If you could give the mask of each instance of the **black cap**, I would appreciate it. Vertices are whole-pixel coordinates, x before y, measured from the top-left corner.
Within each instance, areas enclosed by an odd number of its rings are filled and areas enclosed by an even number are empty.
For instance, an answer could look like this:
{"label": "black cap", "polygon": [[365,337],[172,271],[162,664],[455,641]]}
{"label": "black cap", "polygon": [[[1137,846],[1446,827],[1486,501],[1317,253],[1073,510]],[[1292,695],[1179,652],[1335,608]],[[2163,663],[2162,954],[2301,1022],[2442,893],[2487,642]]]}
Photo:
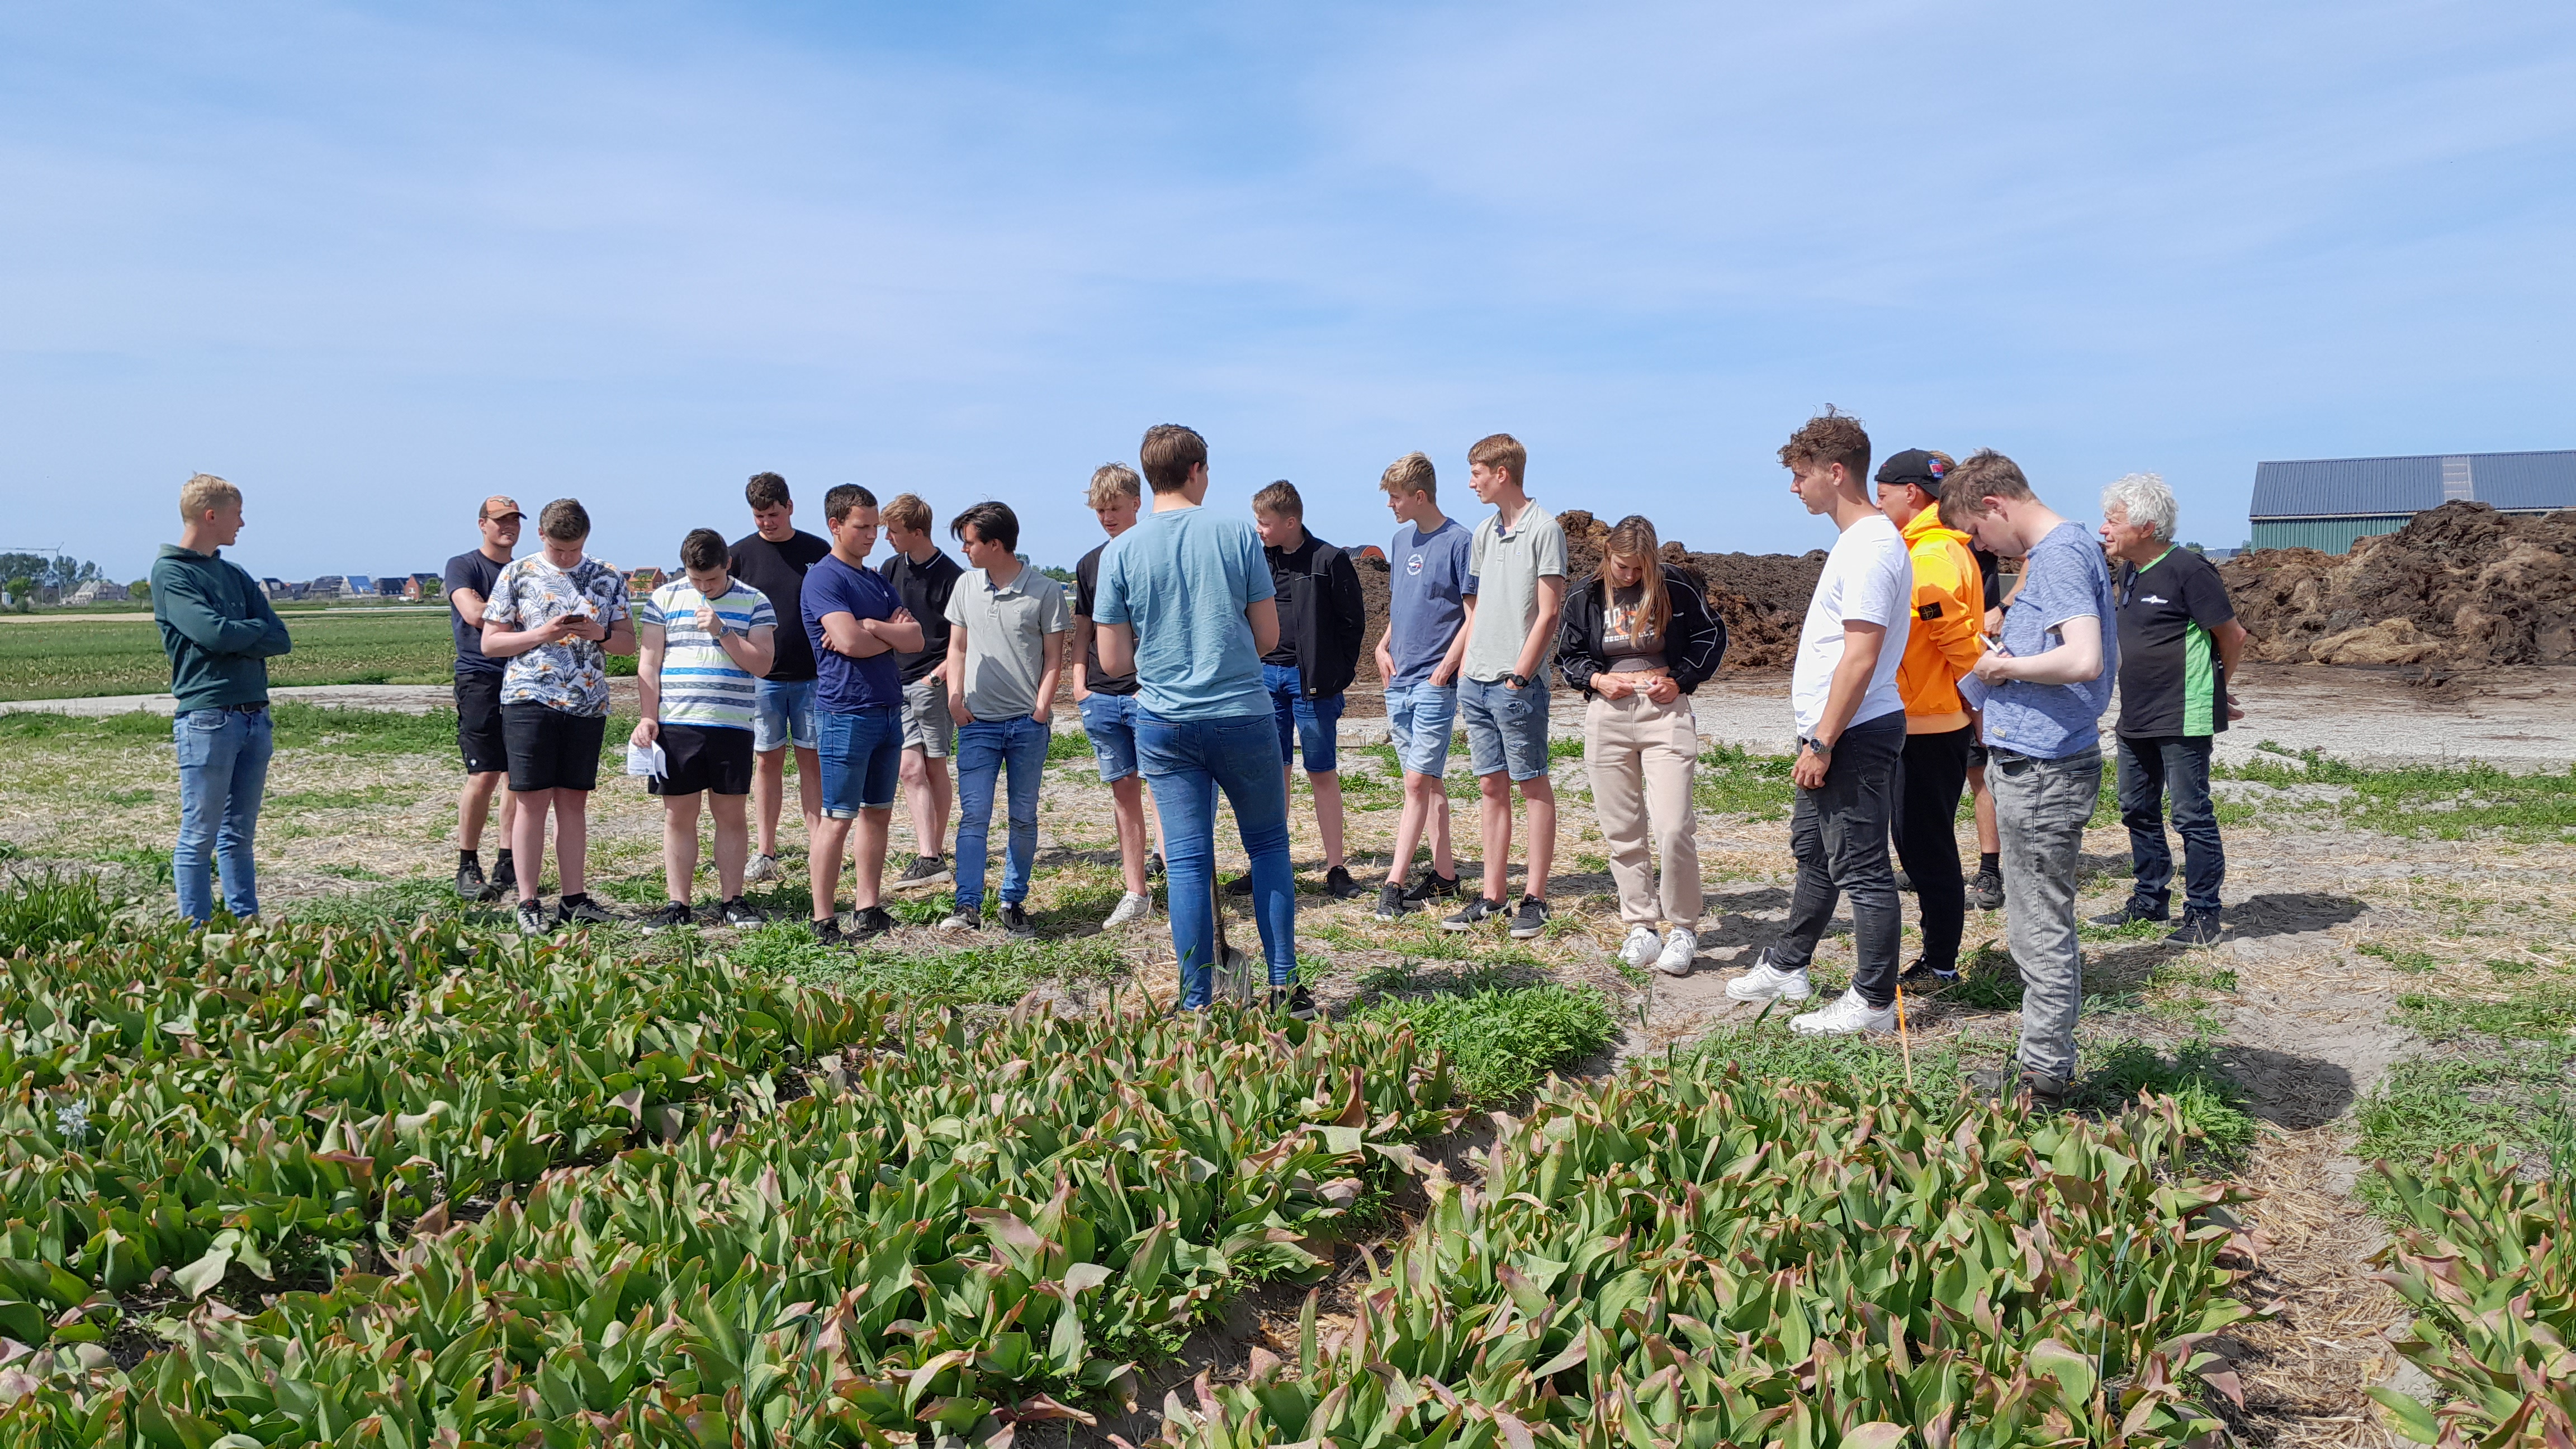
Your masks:
{"label": "black cap", "polygon": [[1909,449],[1893,455],[1884,462],[1875,476],[1875,482],[1881,485],[1896,484],[1911,484],[1921,488],[1937,500],[1941,496],[1943,480],[1953,465],[1937,454],[1925,450]]}

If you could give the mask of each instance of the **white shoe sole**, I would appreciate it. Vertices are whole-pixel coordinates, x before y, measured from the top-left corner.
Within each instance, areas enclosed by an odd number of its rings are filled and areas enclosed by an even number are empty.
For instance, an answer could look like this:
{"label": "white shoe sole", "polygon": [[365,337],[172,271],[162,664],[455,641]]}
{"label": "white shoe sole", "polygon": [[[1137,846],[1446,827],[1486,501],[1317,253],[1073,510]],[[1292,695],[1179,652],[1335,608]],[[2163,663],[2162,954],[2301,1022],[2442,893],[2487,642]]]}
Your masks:
{"label": "white shoe sole", "polygon": [[1802,978],[1793,983],[1774,988],[1747,985],[1748,977],[1738,977],[1727,984],[1726,993],[1731,999],[1749,1002],[1773,1000],[1803,1001],[1813,998],[1814,988],[1810,982]]}
{"label": "white shoe sole", "polygon": [[1809,1022],[1805,1017],[1791,1019],[1790,1027],[1794,1034],[1805,1036],[1839,1036],[1888,1035],[1895,1031],[1893,1020],[1884,1025],[1865,1024],[1829,1025]]}

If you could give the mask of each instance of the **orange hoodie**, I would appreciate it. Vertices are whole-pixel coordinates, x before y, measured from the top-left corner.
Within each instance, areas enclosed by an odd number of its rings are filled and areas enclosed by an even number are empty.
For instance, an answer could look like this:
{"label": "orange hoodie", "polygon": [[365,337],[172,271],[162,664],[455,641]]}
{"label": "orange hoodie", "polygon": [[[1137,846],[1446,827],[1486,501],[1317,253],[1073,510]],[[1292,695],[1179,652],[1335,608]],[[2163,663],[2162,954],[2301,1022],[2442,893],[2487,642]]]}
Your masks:
{"label": "orange hoodie", "polygon": [[1967,727],[1970,717],[1955,684],[1984,652],[1980,637],[1985,611],[1981,574],[1970,549],[1967,535],[1942,523],[1936,502],[1903,527],[1912,563],[1914,617],[1897,675],[1910,733],[1940,733]]}

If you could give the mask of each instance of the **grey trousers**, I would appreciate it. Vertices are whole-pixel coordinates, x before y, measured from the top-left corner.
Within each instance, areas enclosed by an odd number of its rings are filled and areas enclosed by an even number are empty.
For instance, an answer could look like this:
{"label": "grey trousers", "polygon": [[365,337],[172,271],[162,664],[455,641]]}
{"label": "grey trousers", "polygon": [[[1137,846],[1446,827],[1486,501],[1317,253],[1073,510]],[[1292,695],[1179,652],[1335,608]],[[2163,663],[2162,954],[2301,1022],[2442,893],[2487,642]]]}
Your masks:
{"label": "grey trousers", "polygon": [[2074,1033],[2080,1006],[2082,966],[2076,923],[2077,876],[2083,829],[2095,810],[2101,786],[2101,753],[2097,746],[2060,759],[2043,759],[1994,748],[1988,778],[1996,806],[2007,914],[2007,943],[2024,982],[2018,1058],[2025,1070],[2071,1082],[2077,1061]]}
{"label": "grey trousers", "polygon": [[1788,923],[1769,953],[1776,966],[1787,971],[1807,968],[1842,896],[1850,898],[1857,958],[1852,985],[1871,1008],[1884,1010],[1894,1002],[1902,926],[1888,849],[1898,759],[1906,738],[1904,716],[1900,710],[1852,725],[1839,737],[1820,788],[1796,790],[1791,823],[1791,847],[1798,869]]}

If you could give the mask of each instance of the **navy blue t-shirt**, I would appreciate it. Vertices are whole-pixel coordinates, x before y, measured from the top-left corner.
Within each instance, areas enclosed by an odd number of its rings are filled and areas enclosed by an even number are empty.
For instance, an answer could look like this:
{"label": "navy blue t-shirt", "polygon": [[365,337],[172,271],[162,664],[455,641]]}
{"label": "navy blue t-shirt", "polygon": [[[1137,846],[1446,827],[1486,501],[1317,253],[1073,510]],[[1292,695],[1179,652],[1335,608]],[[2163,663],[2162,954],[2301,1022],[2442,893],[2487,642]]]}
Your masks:
{"label": "navy blue t-shirt", "polygon": [[1464,598],[1468,591],[1472,534],[1453,519],[1444,519],[1440,526],[1426,535],[1408,523],[1396,531],[1389,549],[1391,609],[1386,643],[1395,675],[1384,683],[1395,688],[1426,683],[1441,662],[1465,617]]}
{"label": "navy blue t-shirt", "polygon": [[897,656],[890,650],[859,660],[826,649],[820,621],[827,614],[845,612],[858,619],[890,619],[902,604],[894,589],[875,571],[848,565],[836,555],[827,555],[805,573],[799,600],[803,626],[815,656],[818,682],[817,709],[829,713],[852,713],[900,706],[902,695]]}
{"label": "navy blue t-shirt", "polygon": [[494,583],[506,564],[492,560],[478,549],[451,558],[445,565],[442,587],[451,604],[451,620],[456,656],[454,672],[457,676],[503,674],[508,661],[487,656],[481,647],[482,630],[469,625],[454,604],[454,595],[460,590],[470,590],[488,603]]}

